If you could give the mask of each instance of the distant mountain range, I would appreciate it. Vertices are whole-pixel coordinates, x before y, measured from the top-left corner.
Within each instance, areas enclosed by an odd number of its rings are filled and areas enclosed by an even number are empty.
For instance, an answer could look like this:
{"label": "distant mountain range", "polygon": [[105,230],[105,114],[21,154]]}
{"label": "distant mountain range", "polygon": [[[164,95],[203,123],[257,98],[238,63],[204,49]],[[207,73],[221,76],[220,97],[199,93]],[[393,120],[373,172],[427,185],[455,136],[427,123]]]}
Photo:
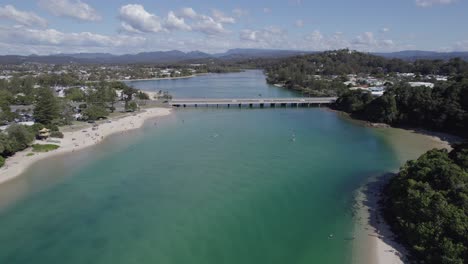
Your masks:
{"label": "distant mountain range", "polygon": [[[0,64],[42,63],[57,64],[66,64],[70,63],[87,64],[98,64],[102,63],[113,64],[154,64],[177,63],[213,60],[238,60],[262,58],[278,58],[316,53],[312,51],[284,50],[254,49],[231,49],[224,53],[210,54],[199,51],[185,52],[176,50],[168,51],[164,51],[146,52],[135,54],[115,55],[107,53],[89,53],[61,54],[40,56],[36,55],[23,56],[17,55],[6,55],[0,56]],[[388,53],[373,53],[373,54],[389,58],[397,58],[405,60],[428,59],[440,59],[444,60],[457,57],[468,60],[468,52],[442,52],[416,51],[404,51]]]}

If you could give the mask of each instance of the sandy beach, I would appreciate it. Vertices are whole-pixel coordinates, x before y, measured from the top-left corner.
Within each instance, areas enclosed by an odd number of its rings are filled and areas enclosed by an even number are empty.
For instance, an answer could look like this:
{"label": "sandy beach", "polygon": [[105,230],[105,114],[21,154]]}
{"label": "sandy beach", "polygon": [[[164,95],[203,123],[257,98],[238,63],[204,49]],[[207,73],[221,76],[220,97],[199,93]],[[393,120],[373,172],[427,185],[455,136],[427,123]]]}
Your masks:
{"label": "sandy beach", "polygon": [[170,80],[181,79],[192,78],[203,74],[194,74],[192,75],[176,77],[163,77],[151,78],[133,79],[129,79],[115,80],[118,81],[125,82],[138,81],[142,81],[159,80]]}
{"label": "sandy beach", "polygon": [[[382,218],[379,207],[379,203],[383,187],[393,175],[394,172],[383,175],[375,175],[371,177],[368,183],[357,191],[354,211],[356,220],[354,229],[355,241],[353,251],[353,263],[360,264],[364,263],[373,264],[398,264],[405,263],[406,252],[403,246],[395,241],[394,236],[389,227]],[[376,132],[382,136],[394,149],[395,153],[401,164],[403,164],[408,160],[415,159],[425,152],[434,148],[451,150],[450,143],[459,139],[451,136],[438,133],[432,133],[425,131],[406,130],[397,128],[375,128]]]}
{"label": "sandy beach", "polygon": [[130,130],[142,127],[146,120],[170,114],[170,108],[149,108],[140,112],[131,114],[121,117],[115,118],[111,118],[98,124],[94,130],[91,124],[87,124],[82,129],[67,132],[63,132],[65,138],[61,139],[51,139],[55,142],[36,141],[37,144],[55,144],[61,146],[56,150],[44,153],[37,153],[27,156],[32,152],[30,148],[17,153],[13,156],[8,158],[4,166],[0,170],[0,184],[8,181],[18,176],[26,170],[31,165],[40,160],[50,157],[80,150],[94,145],[99,143],[108,136],[117,133],[123,133]]}

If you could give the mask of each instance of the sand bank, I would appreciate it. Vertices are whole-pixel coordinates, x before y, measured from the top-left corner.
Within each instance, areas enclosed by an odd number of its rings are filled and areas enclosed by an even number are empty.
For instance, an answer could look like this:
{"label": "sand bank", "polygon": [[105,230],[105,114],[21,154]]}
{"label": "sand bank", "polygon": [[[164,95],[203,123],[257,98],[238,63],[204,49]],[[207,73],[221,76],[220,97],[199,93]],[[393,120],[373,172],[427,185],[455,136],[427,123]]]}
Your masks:
{"label": "sand bank", "polygon": [[106,137],[115,133],[123,133],[126,131],[142,127],[146,120],[170,114],[170,108],[148,108],[143,111],[121,117],[109,119],[100,123],[93,129],[92,125],[87,124],[79,130],[64,132],[64,139],[51,139],[55,142],[36,141],[35,143],[42,144],[55,144],[61,146],[56,150],[45,153],[35,153],[31,156],[31,150],[30,148],[17,153],[13,156],[8,158],[4,166],[0,170],[0,184],[10,180],[18,176],[34,163],[46,158],[76,151],[99,143]]}
{"label": "sand bank", "polygon": [[[356,220],[354,233],[355,235],[355,241],[353,251],[353,263],[382,264],[396,264],[405,263],[406,250],[402,246],[395,241],[394,236],[389,227],[384,221],[379,208],[379,202],[383,187],[398,169],[385,175],[374,175],[367,184],[357,191],[356,196],[355,212]],[[375,128],[375,132],[385,140],[394,150],[400,164],[403,165],[406,161],[417,158],[428,150],[435,148],[440,149],[444,148],[450,150],[450,143],[458,141],[458,138],[448,135],[423,131],[407,130],[395,128]]]}

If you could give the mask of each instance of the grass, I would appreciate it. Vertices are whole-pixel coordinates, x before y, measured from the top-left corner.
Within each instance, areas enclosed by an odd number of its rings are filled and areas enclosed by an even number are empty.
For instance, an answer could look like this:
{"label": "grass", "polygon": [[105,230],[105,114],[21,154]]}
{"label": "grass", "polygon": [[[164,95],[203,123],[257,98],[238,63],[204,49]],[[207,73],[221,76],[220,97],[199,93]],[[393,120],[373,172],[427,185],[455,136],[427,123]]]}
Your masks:
{"label": "grass", "polygon": [[47,152],[58,149],[59,147],[58,145],[50,144],[36,144],[32,145],[33,152]]}
{"label": "grass", "polygon": [[35,154],[31,152],[32,153],[29,153],[25,156],[33,156]]}

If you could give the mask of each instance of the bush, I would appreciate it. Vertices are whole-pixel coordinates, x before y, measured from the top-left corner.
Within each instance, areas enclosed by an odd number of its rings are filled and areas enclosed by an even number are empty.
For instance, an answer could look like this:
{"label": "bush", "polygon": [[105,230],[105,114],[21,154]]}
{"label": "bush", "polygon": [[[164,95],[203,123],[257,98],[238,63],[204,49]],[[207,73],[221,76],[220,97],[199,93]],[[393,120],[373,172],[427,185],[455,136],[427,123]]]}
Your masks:
{"label": "bush", "polygon": [[33,146],[32,144],[33,152],[47,152],[58,149],[59,147],[58,145],[50,144],[34,144]]}
{"label": "bush", "polygon": [[53,138],[62,138],[60,139],[64,138],[64,136],[62,132],[58,131],[54,131],[50,133],[50,137]]}

